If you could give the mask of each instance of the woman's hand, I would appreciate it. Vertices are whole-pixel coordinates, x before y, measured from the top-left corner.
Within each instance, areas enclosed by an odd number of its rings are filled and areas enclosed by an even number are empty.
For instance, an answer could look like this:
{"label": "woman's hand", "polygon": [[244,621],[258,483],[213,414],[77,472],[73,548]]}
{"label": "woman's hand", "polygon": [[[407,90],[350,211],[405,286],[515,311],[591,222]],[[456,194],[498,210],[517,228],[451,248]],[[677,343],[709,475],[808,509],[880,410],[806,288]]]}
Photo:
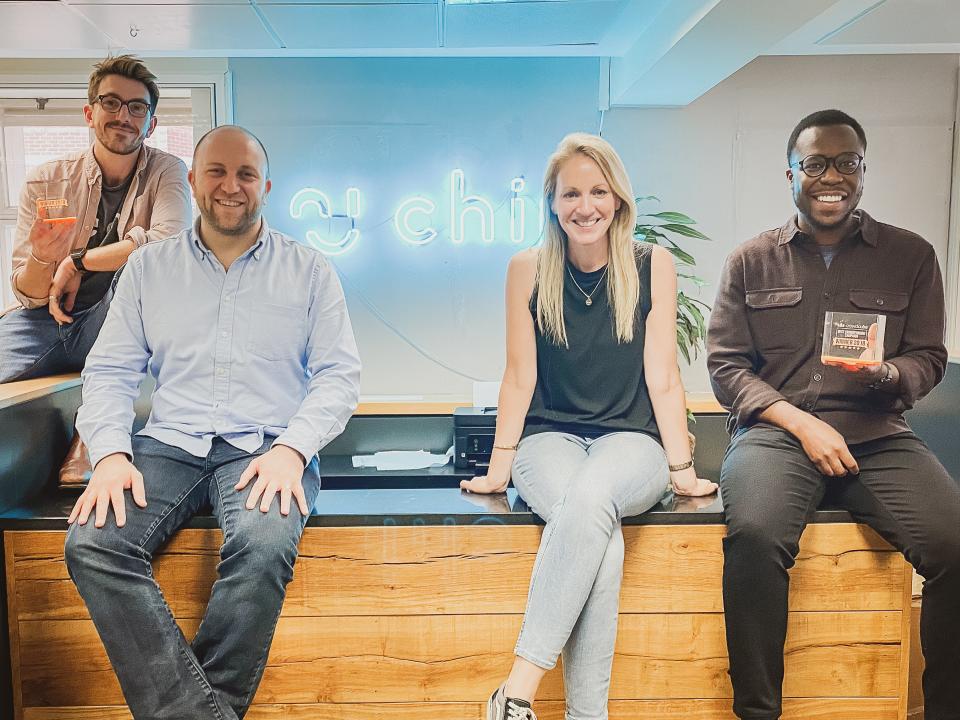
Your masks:
{"label": "woman's hand", "polygon": [[501,493],[505,492],[510,480],[512,463],[516,451],[498,449],[494,449],[489,467],[486,475],[477,476],[469,480],[460,481],[460,488],[471,492],[485,494]]}
{"label": "woman's hand", "polygon": [[670,480],[673,492],[677,495],[696,497],[709,495],[715,493],[718,488],[717,484],[711,481],[698,477],[693,466],[684,470],[670,472]]}

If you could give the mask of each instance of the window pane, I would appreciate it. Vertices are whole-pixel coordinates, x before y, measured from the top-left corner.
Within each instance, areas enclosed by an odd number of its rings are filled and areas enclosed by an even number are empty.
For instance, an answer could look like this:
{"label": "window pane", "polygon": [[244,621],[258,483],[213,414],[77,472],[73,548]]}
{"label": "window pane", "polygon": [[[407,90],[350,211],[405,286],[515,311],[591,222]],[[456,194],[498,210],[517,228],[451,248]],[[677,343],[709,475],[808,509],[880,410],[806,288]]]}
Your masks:
{"label": "window pane", "polygon": [[172,154],[182,159],[189,169],[191,163],[194,144],[194,126],[168,126],[158,125],[151,137],[147,139],[146,144],[150,146]]}
{"label": "window pane", "polygon": [[[212,93],[210,87],[200,87],[182,88],[161,88],[161,98],[157,114],[158,125],[146,144],[179,157],[189,169],[191,165],[194,145],[200,137],[212,128]],[[192,201],[194,214],[198,213],[195,201]]]}
{"label": "window pane", "polygon": [[3,133],[7,194],[5,206],[17,208],[19,195],[27,174],[42,163],[59,158],[71,153],[85,150],[90,144],[89,130],[84,126],[79,127],[57,126],[27,127],[4,127]]}

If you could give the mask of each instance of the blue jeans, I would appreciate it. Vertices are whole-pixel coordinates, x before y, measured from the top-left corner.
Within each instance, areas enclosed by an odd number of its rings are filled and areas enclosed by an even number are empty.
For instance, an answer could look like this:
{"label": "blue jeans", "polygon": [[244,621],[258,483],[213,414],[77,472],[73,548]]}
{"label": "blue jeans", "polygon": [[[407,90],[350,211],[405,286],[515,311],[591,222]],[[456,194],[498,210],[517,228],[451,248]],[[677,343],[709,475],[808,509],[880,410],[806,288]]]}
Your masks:
{"label": "blue jeans", "polygon": [[[291,578],[305,519],[294,502],[286,518],[279,513],[279,496],[266,514],[243,506],[253,483],[240,493],[233,487],[252,458],[269,450],[273,437],[251,455],[216,437],[207,458],[197,458],[180,449],[143,436],[133,438],[134,463],[144,477],[147,507],[136,507],[129,492],[125,493],[127,520],[124,528],[117,528],[112,512],[104,528],[96,529],[92,518],[85,526],[71,525],[64,550],[68,570],[88,609],[116,673],[129,708],[137,720],[198,719],[236,720],[243,717],[260,682],[287,586]],[[151,561],[160,547],[193,515],[209,505],[224,534],[218,573],[204,617],[193,641],[188,642],[179,629],[152,573]],[[304,472],[303,485],[308,505],[313,506],[321,483],[315,457]]]}
{"label": "blue jeans", "polygon": [[111,288],[98,303],[88,308],[72,313],[73,322],[60,326],[50,314],[46,306],[33,309],[18,308],[0,318],[0,383],[23,380],[81,370],[105,319],[113,293]]}
{"label": "blue jeans", "polygon": [[544,669],[553,668],[562,650],[567,720],[605,720],[617,626],[624,553],[621,517],[641,514],[655,505],[666,492],[669,476],[665,451],[653,438],[640,433],[616,432],[590,440],[566,433],[549,432],[529,436],[520,443],[512,471],[513,482],[524,501],[546,522],[531,580],[526,611],[515,654]]}

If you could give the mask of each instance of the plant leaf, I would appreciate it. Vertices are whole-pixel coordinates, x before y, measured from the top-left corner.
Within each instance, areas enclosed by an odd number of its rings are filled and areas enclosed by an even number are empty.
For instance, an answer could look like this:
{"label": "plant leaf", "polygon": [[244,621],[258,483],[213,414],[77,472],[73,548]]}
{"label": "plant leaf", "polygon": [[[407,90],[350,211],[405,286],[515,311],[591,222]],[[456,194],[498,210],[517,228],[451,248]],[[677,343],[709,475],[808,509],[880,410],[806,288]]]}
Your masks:
{"label": "plant leaf", "polygon": [[693,283],[696,287],[701,288],[705,287],[708,283],[706,281],[698,276],[692,275],[688,273],[678,272],[677,274],[678,278],[686,279]]}
{"label": "plant leaf", "polygon": [[693,228],[680,224],[665,224],[658,226],[662,230],[666,230],[680,235],[709,241],[710,238],[699,231]]}
{"label": "plant leaf", "polygon": [[653,217],[673,223],[689,224],[696,224],[696,221],[682,213],[667,211],[645,215],[648,217]]}
{"label": "plant leaf", "polygon": [[635,235],[641,234],[652,235],[663,238],[667,238],[666,234],[659,230],[658,226],[646,224],[636,224],[634,232]]}
{"label": "plant leaf", "polygon": [[692,266],[695,265],[695,261],[693,257],[674,243],[671,241],[667,241],[671,243],[666,249],[676,258],[684,264]]}

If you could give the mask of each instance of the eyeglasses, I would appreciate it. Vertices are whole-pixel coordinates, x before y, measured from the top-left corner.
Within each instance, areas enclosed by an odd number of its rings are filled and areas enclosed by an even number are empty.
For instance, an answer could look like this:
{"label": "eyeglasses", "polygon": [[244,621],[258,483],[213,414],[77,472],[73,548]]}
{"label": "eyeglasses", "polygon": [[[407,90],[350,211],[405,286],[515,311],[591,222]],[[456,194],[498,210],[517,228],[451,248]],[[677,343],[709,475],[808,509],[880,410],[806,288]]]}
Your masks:
{"label": "eyeglasses", "polygon": [[124,101],[113,95],[99,95],[94,99],[94,103],[99,102],[104,110],[112,114],[119,113],[122,107],[126,106],[131,117],[142,118],[146,117],[151,108],[150,104],[140,99],[136,99]]}
{"label": "eyeglasses", "polygon": [[833,157],[826,157],[822,155],[810,155],[795,163],[791,163],[790,167],[799,167],[807,176],[815,178],[824,174],[831,164],[840,174],[849,175],[854,174],[860,167],[864,157],[854,152],[846,152]]}

